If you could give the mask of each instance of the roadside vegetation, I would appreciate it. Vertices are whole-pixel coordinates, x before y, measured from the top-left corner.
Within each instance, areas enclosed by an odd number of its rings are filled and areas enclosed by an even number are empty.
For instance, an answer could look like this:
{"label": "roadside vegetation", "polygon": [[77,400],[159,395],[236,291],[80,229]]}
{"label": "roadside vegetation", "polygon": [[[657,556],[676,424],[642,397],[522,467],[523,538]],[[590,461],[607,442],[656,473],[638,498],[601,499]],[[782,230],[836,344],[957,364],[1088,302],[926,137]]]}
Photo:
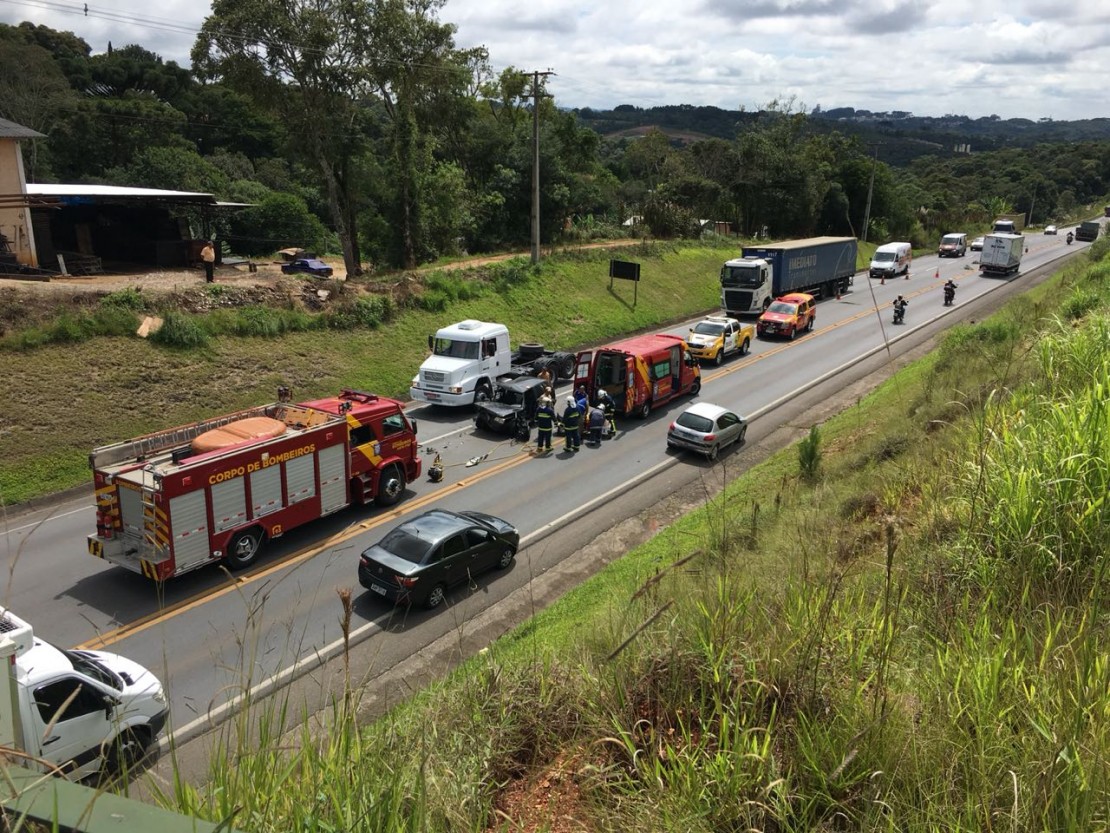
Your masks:
{"label": "roadside vegetation", "polygon": [[436,684],[367,727],[358,727],[359,685],[348,667],[349,691],[320,724],[269,700],[224,728],[208,785],[172,784],[160,797],[167,806],[254,830],[429,831],[1016,830],[1081,831],[1104,829],[1110,821],[1110,668],[1106,661],[1110,462],[1110,245],[1104,240],[1050,281],[986,320],[951,329],[937,349],[792,447],[746,472],[715,496]]}
{"label": "roadside vegetation", "polygon": [[[27,295],[0,295],[0,303],[19,324],[0,343],[5,370],[6,404],[0,423],[0,507],[91,482],[86,458],[93,447],[273,400],[278,385],[291,386],[298,397],[330,396],[345,386],[403,398],[426,350],[426,337],[440,326],[468,317],[506,322],[517,342],[536,341],[561,349],[594,343],[718,308],[720,264],[738,250],[739,241],[713,239],[694,244],[648,243],[618,250],[569,250],[544,259],[534,268],[524,257],[472,269],[399,274],[373,286],[332,284],[337,300],[322,311],[284,302],[245,304],[192,314],[176,298],[129,289],[67,307],[32,310]],[[644,275],[637,289],[618,280],[611,290],[607,264],[610,256],[641,262]],[[165,323],[155,338],[143,339],[133,334],[144,315],[162,315]],[[219,285],[217,295],[230,305],[238,295]],[[864,268],[874,246],[860,245],[859,262]]]}

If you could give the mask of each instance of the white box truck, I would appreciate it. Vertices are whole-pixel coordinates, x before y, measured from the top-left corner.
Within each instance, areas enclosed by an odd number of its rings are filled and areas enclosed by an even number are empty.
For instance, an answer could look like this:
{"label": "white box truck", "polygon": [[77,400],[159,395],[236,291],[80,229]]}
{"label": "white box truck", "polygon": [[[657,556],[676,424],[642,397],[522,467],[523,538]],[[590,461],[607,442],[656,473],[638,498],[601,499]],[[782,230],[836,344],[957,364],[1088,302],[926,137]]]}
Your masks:
{"label": "white box truck", "polygon": [[0,607],[0,639],[9,658],[7,695],[0,693],[0,727],[3,745],[23,752],[29,757],[20,764],[31,767],[38,766],[77,781],[101,770],[116,771],[139,762],[164,727],[169,708],[162,685],[152,673],[136,663],[112,653],[89,650],[62,650],[36,637],[30,624]]}
{"label": "white box truck", "polygon": [[1025,236],[1018,234],[996,233],[985,236],[983,248],[980,254],[980,266],[981,274],[987,276],[1009,276],[1018,272],[1024,250]]}

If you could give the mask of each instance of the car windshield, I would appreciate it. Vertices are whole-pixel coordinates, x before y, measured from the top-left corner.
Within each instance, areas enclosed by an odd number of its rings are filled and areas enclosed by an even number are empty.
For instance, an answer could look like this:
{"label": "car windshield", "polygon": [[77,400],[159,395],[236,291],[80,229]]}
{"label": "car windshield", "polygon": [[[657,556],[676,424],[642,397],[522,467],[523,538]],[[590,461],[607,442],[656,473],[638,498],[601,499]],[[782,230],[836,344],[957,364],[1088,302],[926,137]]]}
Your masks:
{"label": "car windshield", "polygon": [[874,262],[889,262],[895,260],[895,253],[891,252],[884,252],[876,251],[873,258]]}
{"label": "car windshield", "polygon": [[942,241],[943,244],[948,245],[958,245],[960,241],[959,236],[951,235],[953,236],[945,236]]}
{"label": "car windshield", "polygon": [[790,315],[794,315],[796,312],[796,305],[791,304],[784,302],[779,301],[772,303],[768,309],[769,312]]}
{"label": "car windshield", "polygon": [[73,650],[62,651],[71,662],[76,670],[116,690],[121,690],[125,687],[123,681],[113,672],[102,664],[92,655],[85,652]]}
{"label": "car windshield", "polygon": [[500,388],[498,400],[505,405],[514,406],[524,404],[524,396],[521,391],[509,388]]}
{"label": "car windshield", "polygon": [[703,434],[712,432],[714,422],[706,417],[690,412],[685,412],[676,419],[676,424],[683,427]]}
{"label": "car windshield", "polygon": [[698,323],[693,330],[695,334],[716,336],[722,333],[724,329],[724,325],[718,323],[706,322],[703,321]]}
{"label": "car windshield", "polygon": [[479,352],[479,343],[475,341],[463,341],[444,338],[436,338],[434,345],[434,354],[438,356],[465,359],[477,359]]}
{"label": "car windshield", "polygon": [[413,563],[421,564],[432,547],[432,543],[412,534],[403,528],[398,528],[393,530],[382,539],[378,546],[396,556]]}

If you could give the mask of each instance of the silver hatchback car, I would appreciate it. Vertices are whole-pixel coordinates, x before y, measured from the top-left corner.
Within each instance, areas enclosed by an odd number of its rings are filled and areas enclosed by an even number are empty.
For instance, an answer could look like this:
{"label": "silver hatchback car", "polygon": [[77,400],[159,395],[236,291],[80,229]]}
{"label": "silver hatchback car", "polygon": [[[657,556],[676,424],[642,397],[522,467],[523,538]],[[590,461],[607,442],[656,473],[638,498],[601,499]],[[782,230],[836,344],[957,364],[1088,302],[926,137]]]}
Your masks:
{"label": "silver hatchback car", "polygon": [[731,444],[744,442],[748,423],[739,415],[721,406],[705,402],[700,402],[689,407],[669,426],[667,438],[668,447],[686,449],[706,455],[711,460],[716,460],[721,449]]}

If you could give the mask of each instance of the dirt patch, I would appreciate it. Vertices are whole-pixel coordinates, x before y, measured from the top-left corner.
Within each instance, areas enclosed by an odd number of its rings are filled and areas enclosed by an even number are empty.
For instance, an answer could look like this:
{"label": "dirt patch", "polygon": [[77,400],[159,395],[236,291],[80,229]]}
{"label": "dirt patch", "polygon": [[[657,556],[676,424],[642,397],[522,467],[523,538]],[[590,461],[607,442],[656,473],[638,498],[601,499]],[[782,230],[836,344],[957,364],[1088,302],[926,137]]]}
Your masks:
{"label": "dirt patch", "polygon": [[593,813],[584,801],[577,773],[578,766],[572,760],[560,759],[544,771],[530,778],[511,781],[500,791],[495,806],[495,819],[488,829],[502,833],[586,833],[595,829],[588,822]]}

